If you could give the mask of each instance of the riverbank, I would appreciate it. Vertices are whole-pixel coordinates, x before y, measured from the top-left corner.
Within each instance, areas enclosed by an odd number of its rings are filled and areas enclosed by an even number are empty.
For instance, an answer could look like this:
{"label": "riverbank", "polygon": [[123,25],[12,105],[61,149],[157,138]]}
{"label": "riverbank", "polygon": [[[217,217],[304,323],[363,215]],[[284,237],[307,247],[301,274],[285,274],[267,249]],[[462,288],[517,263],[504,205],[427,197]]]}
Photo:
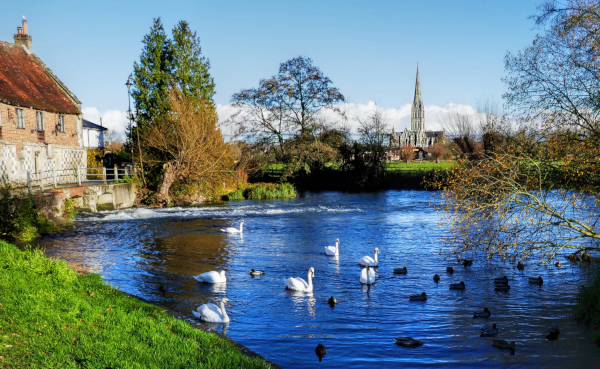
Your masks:
{"label": "riverbank", "polygon": [[235,344],[216,335],[199,330],[169,314],[164,310],[125,294],[103,283],[98,274],[76,274],[65,262],[45,257],[40,250],[19,250],[16,246],[0,240],[0,366],[5,367],[113,367],[173,368],[188,367],[219,368],[269,368],[270,364],[259,358],[251,358],[242,353]]}
{"label": "riverbank", "polygon": [[[438,163],[430,161],[416,161],[406,162],[397,161],[386,163],[386,170],[381,182],[374,186],[362,187],[356,184],[362,180],[356,177],[356,173],[341,170],[339,166],[332,165],[328,165],[317,172],[313,172],[307,177],[295,182],[294,185],[301,190],[320,191],[324,190],[337,191],[363,191],[399,189],[429,189],[427,185],[427,179],[437,171],[441,171],[452,168],[457,162],[447,161]],[[280,181],[282,176],[284,167],[283,164],[269,164],[253,181],[276,183]]]}

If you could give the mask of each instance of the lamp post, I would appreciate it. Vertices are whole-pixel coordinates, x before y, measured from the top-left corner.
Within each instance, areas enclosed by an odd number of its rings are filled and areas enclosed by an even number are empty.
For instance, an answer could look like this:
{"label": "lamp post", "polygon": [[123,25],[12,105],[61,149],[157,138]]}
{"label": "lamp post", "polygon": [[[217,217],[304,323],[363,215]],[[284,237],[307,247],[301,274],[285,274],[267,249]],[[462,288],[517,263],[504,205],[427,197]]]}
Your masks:
{"label": "lamp post", "polygon": [[132,78],[130,74],[127,80],[126,84],[128,92],[128,112],[127,112],[129,123],[129,135],[128,139],[131,153],[131,156],[132,164],[134,164],[133,143],[131,139],[132,137],[132,125],[133,115],[131,109],[131,93],[130,91],[133,84],[131,81]]}

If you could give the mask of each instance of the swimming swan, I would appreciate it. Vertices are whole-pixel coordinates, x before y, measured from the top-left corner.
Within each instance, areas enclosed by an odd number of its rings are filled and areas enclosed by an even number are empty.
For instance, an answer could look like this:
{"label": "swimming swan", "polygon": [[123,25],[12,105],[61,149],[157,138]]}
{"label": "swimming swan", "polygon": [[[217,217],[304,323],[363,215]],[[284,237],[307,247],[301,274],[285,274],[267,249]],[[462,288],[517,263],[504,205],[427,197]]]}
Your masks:
{"label": "swimming swan", "polygon": [[233,227],[229,227],[225,229],[221,229],[222,232],[231,233],[238,233],[242,234],[243,232],[243,228],[244,220],[242,220],[240,224],[240,225],[239,229]]}
{"label": "swimming swan", "polygon": [[214,304],[210,303],[199,306],[196,311],[191,311],[195,316],[203,321],[213,323],[226,323],[230,321],[230,320],[225,309],[225,304],[230,305],[228,298],[222,298],[220,304],[220,308]]}
{"label": "swimming swan", "polygon": [[327,246],[325,247],[325,251],[326,255],[332,256],[336,256],[339,255],[339,239],[336,239],[336,245],[334,246]]}
{"label": "swimming swan", "polygon": [[226,280],[225,271],[218,272],[214,271],[210,271],[193,277],[195,279],[199,282],[208,283],[226,283]]}
{"label": "swimming swan", "polygon": [[374,270],[369,266],[366,266],[366,267],[362,269],[360,277],[360,283],[369,285],[375,283],[375,278],[376,278]]}
{"label": "swimming swan", "polygon": [[308,283],[304,280],[300,278],[292,277],[289,278],[285,281],[286,289],[297,291],[307,292],[311,292],[313,289],[312,279],[314,276],[314,269],[312,266],[308,271],[307,280],[308,278]]}
{"label": "swimming swan", "polygon": [[378,256],[379,250],[380,249],[376,248],[374,250],[374,258],[369,257],[371,256],[366,256],[362,257],[359,261],[359,265],[360,264],[364,266],[378,266]]}

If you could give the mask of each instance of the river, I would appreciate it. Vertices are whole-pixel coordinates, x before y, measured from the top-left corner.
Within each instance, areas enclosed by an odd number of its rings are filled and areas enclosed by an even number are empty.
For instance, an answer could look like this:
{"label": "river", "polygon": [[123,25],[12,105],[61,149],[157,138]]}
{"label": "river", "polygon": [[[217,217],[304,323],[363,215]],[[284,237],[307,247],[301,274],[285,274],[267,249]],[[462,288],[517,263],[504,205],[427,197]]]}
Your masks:
{"label": "river", "polygon": [[[308,193],[293,200],[244,201],[190,208],[134,209],[78,215],[75,230],[44,238],[39,241],[49,255],[64,258],[80,269],[101,274],[106,282],[126,292],[190,316],[191,310],[208,301],[227,295],[233,306],[227,310],[232,321],[226,328],[226,335],[286,368],[327,367],[365,368],[406,367],[570,367],[592,366],[600,360],[600,350],[594,345],[592,333],[574,323],[567,315],[574,304],[578,287],[589,271],[589,266],[570,263],[562,258],[563,268],[529,265],[520,273],[514,265],[495,261],[476,260],[471,267],[463,267],[445,253],[440,239],[448,234],[447,226],[440,225],[440,214],[431,208],[438,195],[432,192],[403,190],[359,194],[336,192]],[[364,255],[372,255],[375,247],[380,249],[376,283],[369,288],[359,283],[360,269],[357,261]],[[306,277],[309,266],[315,269],[313,294],[287,292],[284,287],[284,277]],[[498,338],[516,341],[516,355],[491,346],[491,338],[479,338],[479,328],[495,323],[499,328]],[[211,270],[226,270],[228,278],[226,286],[198,284],[191,276]],[[394,337],[409,336],[424,342],[423,346],[408,349],[395,345]],[[504,275],[510,279],[510,292],[494,291],[492,279]],[[543,337],[549,327],[557,323],[562,331],[558,341],[548,341]],[[336,238],[340,238],[340,256],[336,258],[324,255],[324,246],[333,245]],[[220,228],[238,226],[242,218],[245,222],[243,236],[221,233]],[[490,319],[473,319],[471,312],[486,307],[493,313]],[[429,295],[427,302],[410,302],[408,296],[424,291]],[[320,364],[314,350],[319,342],[329,349]],[[528,284],[527,276],[539,276],[545,280],[542,286]],[[465,291],[448,290],[449,283],[466,283]],[[250,277],[251,268],[265,270],[265,276]],[[392,269],[407,266],[408,275],[395,275]],[[340,302],[333,309],[326,303],[331,295]],[[453,276],[445,273],[447,265],[455,268]],[[165,296],[157,289],[161,284],[168,288]],[[436,272],[441,278],[438,284],[431,279]]]}

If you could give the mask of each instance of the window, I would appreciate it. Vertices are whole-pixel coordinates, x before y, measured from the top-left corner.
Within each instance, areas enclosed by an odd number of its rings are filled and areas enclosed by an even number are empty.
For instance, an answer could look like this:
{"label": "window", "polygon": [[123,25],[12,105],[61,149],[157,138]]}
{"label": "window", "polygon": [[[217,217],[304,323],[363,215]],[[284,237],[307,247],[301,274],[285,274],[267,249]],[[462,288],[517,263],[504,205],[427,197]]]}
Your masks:
{"label": "window", "polygon": [[16,108],[17,126],[17,128],[24,129],[25,127],[25,125],[23,115],[23,109]]}
{"label": "window", "polygon": [[58,118],[58,131],[63,133],[65,132],[65,128],[64,115],[59,115]]}
{"label": "window", "polygon": [[36,112],[36,117],[37,125],[36,127],[37,131],[44,131],[44,127],[43,114],[42,112]]}

